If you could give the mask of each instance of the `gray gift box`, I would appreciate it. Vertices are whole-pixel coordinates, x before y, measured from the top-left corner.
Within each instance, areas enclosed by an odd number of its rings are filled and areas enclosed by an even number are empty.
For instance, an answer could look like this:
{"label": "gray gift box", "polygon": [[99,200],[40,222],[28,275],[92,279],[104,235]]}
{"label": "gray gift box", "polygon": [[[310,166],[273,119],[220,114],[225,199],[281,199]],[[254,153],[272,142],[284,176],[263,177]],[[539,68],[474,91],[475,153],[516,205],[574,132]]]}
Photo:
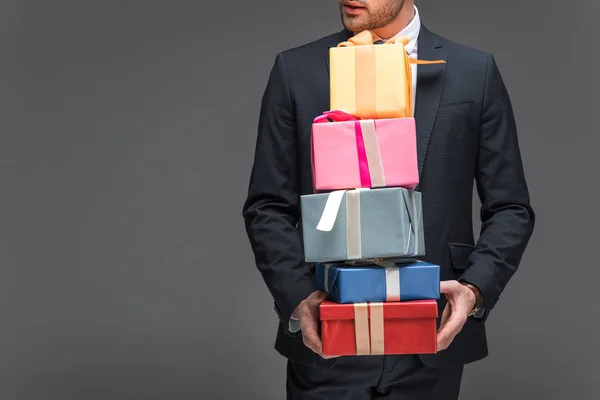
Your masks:
{"label": "gray gift box", "polygon": [[301,215],[305,257],[305,262],[329,262],[353,260],[372,260],[390,258],[424,256],[425,248],[423,230],[421,193],[398,187],[388,188],[342,190],[301,196]]}

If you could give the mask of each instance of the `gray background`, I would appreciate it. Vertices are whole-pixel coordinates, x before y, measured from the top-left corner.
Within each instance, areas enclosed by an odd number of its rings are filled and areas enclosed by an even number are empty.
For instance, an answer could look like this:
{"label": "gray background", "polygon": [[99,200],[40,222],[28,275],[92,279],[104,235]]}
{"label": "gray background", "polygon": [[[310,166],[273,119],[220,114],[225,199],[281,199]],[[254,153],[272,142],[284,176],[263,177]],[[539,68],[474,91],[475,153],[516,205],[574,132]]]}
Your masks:
{"label": "gray background", "polygon": [[[341,29],[336,1],[310,0],[291,2],[278,0],[236,1],[1,0],[0,5],[0,251],[0,398],[4,400],[83,400],[237,398],[283,399],[285,362],[272,348],[277,320],[269,293],[255,268],[241,217],[253,152],[260,98],[276,53]],[[528,399],[537,394],[546,399],[599,399],[596,373],[598,330],[595,302],[598,258],[598,207],[597,186],[598,128],[598,1],[566,2],[539,0],[493,2],[458,0],[418,2],[424,23],[442,35],[495,54],[514,102],[527,176],[539,221],[522,265],[489,319],[490,358],[466,368],[462,399]]]}

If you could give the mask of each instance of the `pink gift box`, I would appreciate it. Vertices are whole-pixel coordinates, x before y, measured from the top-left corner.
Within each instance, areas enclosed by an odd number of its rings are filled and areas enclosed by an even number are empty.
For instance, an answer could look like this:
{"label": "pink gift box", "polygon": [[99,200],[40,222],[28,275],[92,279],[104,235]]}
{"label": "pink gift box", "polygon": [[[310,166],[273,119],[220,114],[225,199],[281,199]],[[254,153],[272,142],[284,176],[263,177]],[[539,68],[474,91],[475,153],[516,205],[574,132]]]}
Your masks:
{"label": "pink gift box", "polygon": [[360,188],[399,187],[414,190],[419,182],[417,156],[416,127],[414,118],[360,119],[341,111],[329,111],[316,118],[312,126],[311,143],[311,157],[313,186],[316,192]]}

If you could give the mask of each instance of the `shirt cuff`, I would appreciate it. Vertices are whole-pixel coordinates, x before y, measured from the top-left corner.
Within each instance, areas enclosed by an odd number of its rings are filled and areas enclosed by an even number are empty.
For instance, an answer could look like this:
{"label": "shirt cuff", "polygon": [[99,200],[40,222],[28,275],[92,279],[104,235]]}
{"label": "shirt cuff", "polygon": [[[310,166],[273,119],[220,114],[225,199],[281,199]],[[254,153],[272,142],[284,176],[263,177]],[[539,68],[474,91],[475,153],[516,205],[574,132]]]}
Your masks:
{"label": "shirt cuff", "polygon": [[300,324],[298,312],[298,308],[296,308],[293,312],[291,316],[288,324],[288,328],[291,333],[296,333],[301,330],[300,329]]}
{"label": "shirt cuff", "polygon": [[478,319],[482,318],[485,314],[485,309],[483,306],[477,310],[477,312],[472,315],[474,318]]}
{"label": "shirt cuff", "polygon": [[295,333],[299,331],[300,331],[300,323],[299,319],[292,317],[291,316],[289,323],[289,330],[291,333]]}

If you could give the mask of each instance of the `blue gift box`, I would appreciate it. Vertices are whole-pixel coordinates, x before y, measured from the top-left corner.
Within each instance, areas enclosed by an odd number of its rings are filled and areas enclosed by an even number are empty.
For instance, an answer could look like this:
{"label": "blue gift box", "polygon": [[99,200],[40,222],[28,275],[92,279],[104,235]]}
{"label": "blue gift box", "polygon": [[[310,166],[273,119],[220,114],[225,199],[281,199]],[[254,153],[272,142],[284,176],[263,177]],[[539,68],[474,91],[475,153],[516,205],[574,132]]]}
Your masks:
{"label": "blue gift box", "polygon": [[380,302],[440,299],[440,266],[421,261],[407,260],[391,263],[387,266],[374,265],[356,266],[345,263],[316,263],[316,281],[318,290],[326,292],[331,300],[340,303]]}

